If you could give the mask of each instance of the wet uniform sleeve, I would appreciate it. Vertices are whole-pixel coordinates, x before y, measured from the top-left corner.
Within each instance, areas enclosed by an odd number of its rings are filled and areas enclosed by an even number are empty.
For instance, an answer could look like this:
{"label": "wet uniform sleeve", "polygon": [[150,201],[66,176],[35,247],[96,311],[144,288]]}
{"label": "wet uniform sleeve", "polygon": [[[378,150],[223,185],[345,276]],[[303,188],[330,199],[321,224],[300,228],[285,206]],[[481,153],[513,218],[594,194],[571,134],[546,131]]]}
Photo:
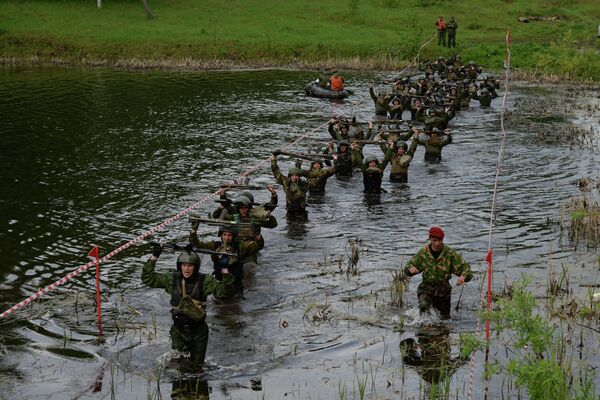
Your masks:
{"label": "wet uniform sleeve", "polygon": [[172,289],[172,273],[156,273],[155,270],[156,260],[149,259],[143,266],[142,274],[141,278],[143,283],[148,286],[154,288],[164,288],[169,294]]}
{"label": "wet uniform sleeve", "polygon": [[373,100],[376,101],[377,101],[377,97],[376,97],[372,86],[371,88],[370,86],[369,91],[370,95]]}
{"label": "wet uniform sleeve", "polygon": [[260,225],[262,227],[270,229],[277,227],[278,223],[276,218],[272,215],[270,215],[269,218],[261,220]]}
{"label": "wet uniform sleeve", "polygon": [[411,156],[412,157],[413,157],[418,145],[418,140],[414,139],[413,139],[406,154]]}
{"label": "wet uniform sleeve", "polygon": [[392,152],[387,152],[384,158],[384,159],[380,165],[380,169],[382,174],[389,163],[391,158],[393,154]]}
{"label": "wet uniform sleeve", "polygon": [[233,284],[235,280],[234,276],[229,273],[225,274],[222,274],[222,281],[218,281],[211,275],[207,275],[204,282],[204,294],[207,296],[212,294],[216,297],[229,297],[233,295],[235,290]]}
{"label": "wet uniform sleeve", "polygon": [[458,276],[465,276],[465,282],[472,280],[473,274],[470,266],[464,259],[460,254],[453,250],[452,252],[453,264],[453,273]]}
{"label": "wet uniform sleeve", "polygon": [[[409,261],[405,267],[404,270],[404,274],[410,277],[411,277],[418,274],[422,272],[421,260],[421,256],[422,250],[419,250]],[[413,266],[419,270],[420,271],[415,274],[411,273],[409,269]]]}
{"label": "wet uniform sleeve", "polygon": [[191,231],[189,237],[189,242],[195,247],[199,249],[205,249],[215,251],[217,247],[217,245],[212,241],[200,241],[197,235],[197,232]]}
{"label": "wet uniform sleeve", "polygon": [[362,153],[357,149],[352,149],[352,161],[353,165],[361,169],[362,170],[366,169],[366,164],[363,164],[362,159]]}
{"label": "wet uniform sleeve", "polygon": [[249,241],[242,241],[240,244],[239,255],[242,260],[247,258],[255,254],[264,248],[264,238],[260,235],[260,239]]}
{"label": "wet uniform sleeve", "polygon": [[273,174],[276,180],[281,184],[285,186],[285,178],[282,174],[276,160],[272,160],[271,162],[271,166]]}

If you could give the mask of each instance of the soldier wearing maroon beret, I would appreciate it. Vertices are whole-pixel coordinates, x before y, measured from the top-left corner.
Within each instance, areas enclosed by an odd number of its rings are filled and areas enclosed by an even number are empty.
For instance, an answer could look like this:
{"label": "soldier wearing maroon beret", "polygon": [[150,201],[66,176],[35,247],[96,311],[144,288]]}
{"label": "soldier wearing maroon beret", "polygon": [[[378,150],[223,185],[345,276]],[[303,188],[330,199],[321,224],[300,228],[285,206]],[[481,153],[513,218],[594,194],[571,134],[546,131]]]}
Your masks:
{"label": "soldier wearing maroon beret", "polygon": [[451,292],[452,288],[449,282],[453,274],[459,277],[455,285],[460,285],[471,280],[473,276],[470,266],[461,255],[448,246],[443,244],[444,232],[440,227],[435,226],[429,229],[429,242],[413,256],[404,269],[405,275],[412,276],[423,273],[422,281],[417,290],[420,313],[426,312],[432,307],[439,311],[442,318],[446,319],[450,317]]}

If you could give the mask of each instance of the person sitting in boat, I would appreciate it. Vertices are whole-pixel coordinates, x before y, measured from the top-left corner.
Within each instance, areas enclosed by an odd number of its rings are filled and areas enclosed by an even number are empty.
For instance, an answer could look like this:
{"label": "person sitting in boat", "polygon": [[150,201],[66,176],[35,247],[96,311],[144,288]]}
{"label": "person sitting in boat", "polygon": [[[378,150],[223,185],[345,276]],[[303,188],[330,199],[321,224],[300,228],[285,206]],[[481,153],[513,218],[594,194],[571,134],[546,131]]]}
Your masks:
{"label": "person sitting in boat", "polygon": [[330,76],[330,77],[328,81],[329,87],[332,90],[336,91],[340,91],[344,90],[344,78],[336,73],[335,73]]}
{"label": "person sitting in boat", "polygon": [[318,77],[315,81],[321,88],[328,89],[330,88],[329,78],[325,71],[321,70],[318,75]]}

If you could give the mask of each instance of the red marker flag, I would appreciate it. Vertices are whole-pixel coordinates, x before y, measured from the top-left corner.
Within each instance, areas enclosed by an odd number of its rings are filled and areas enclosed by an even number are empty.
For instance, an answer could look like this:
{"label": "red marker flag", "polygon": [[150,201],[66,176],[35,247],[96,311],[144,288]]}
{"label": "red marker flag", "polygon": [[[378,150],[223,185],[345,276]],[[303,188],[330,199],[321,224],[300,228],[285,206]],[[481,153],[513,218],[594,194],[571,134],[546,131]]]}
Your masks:
{"label": "red marker flag", "polygon": [[97,245],[94,245],[93,247],[88,254],[88,256],[93,258],[98,259],[99,257],[99,249]]}
{"label": "red marker flag", "polygon": [[490,333],[490,326],[489,313],[491,310],[491,302],[492,280],[492,251],[490,247],[486,256],[487,268],[487,279],[488,283],[487,298],[487,310],[488,314],[486,317],[486,341],[490,342],[489,341]]}
{"label": "red marker flag", "polygon": [[101,309],[100,286],[100,282],[99,259],[99,248],[95,244],[88,254],[88,256],[94,258],[96,262],[96,297],[97,307],[98,325],[99,333],[102,334],[101,323]]}

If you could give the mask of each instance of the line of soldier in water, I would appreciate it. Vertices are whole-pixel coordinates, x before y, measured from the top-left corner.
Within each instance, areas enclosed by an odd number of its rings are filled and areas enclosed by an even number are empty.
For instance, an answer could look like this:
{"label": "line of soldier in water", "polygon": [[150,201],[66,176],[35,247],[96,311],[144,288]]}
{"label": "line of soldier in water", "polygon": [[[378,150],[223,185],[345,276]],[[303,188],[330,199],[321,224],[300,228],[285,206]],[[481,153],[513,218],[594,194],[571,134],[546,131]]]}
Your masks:
{"label": "line of soldier in water", "polygon": [[[450,60],[439,60],[434,63],[424,62],[421,66],[425,73],[416,77],[401,77],[395,81],[391,93],[375,93],[370,86],[370,94],[374,101],[376,118],[372,122],[360,123],[355,120],[331,119],[327,128],[332,140],[315,152],[297,154],[276,150],[271,155],[271,172],[285,193],[288,224],[306,220],[308,214],[306,207],[307,194],[323,194],[328,179],[334,175],[341,179],[349,177],[358,169],[363,175],[364,194],[375,197],[382,191],[381,184],[386,166],[391,165],[390,182],[408,183],[408,169],[419,144],[425,148],[425,161],[440,162],[442,149],[453,141],[447,124],[458,111],[467,107],[471,99],[478,99],[483,107],[490,103],[481,99],[486,92],[495,98],[498,81],[490,75],[478,80],[482,69],[473,63],[463,66],[458,55]],[[223,186],[219,192],[218,206],[207,218],[190,217],[189,245],[183,246],[154,242],[151,255],[143,267],[142,280],[147,286],[164,289],[169,293],[173,323],[171,330],[172,348],[188,355],[181,364],[186,371],[198,371],[204,363],[208,340],[208,326],[206,322],[207,297],[212,294],[217,301],[239,301],[243,294],[244,264],[257,261],[257,254],[265,245],[260,228],[274,229],[278,223],[272,212],[278,205],[277,190],[271,185],[265,186],[271,195],[269,201],[263,204],[255,203],[251,190],[244,190],[231,200],[226,191],[236,186],[246,189],[259,189],[245,184]],[[442,318],[450,318],[451,286],[449,282],[453,275],[458,276],[456,285],[461,285],[473,278],[470,266],[459,253],[443,243],[445,232],[436,226],[429,228],[427,242],[405,266],[404,272],[408,277],[423,273],[423,279],[417,290],[419,309],[422,314],[436,308]],[[163,273],[155,272],[156,263],[165,246],[183,250],[177,259],[175,271]],[[201,241],[197,235],[200,222],[218,226],[218,240]],[[278,157],[283,154],[297,156],[296,165],[283,174],[278,166]],[[209,254],[213,265],[213,274],[201,273],[199,252]],[[363,149],[366,144],[378,144],[384,156],[381,162],[373,155],[364,157]],[[309,169],[302,169],[302,159],[310,160]],[[404,120],[405,111],[410,111],[410,119]],[[405,141],[412,138],[410,146]]]}

